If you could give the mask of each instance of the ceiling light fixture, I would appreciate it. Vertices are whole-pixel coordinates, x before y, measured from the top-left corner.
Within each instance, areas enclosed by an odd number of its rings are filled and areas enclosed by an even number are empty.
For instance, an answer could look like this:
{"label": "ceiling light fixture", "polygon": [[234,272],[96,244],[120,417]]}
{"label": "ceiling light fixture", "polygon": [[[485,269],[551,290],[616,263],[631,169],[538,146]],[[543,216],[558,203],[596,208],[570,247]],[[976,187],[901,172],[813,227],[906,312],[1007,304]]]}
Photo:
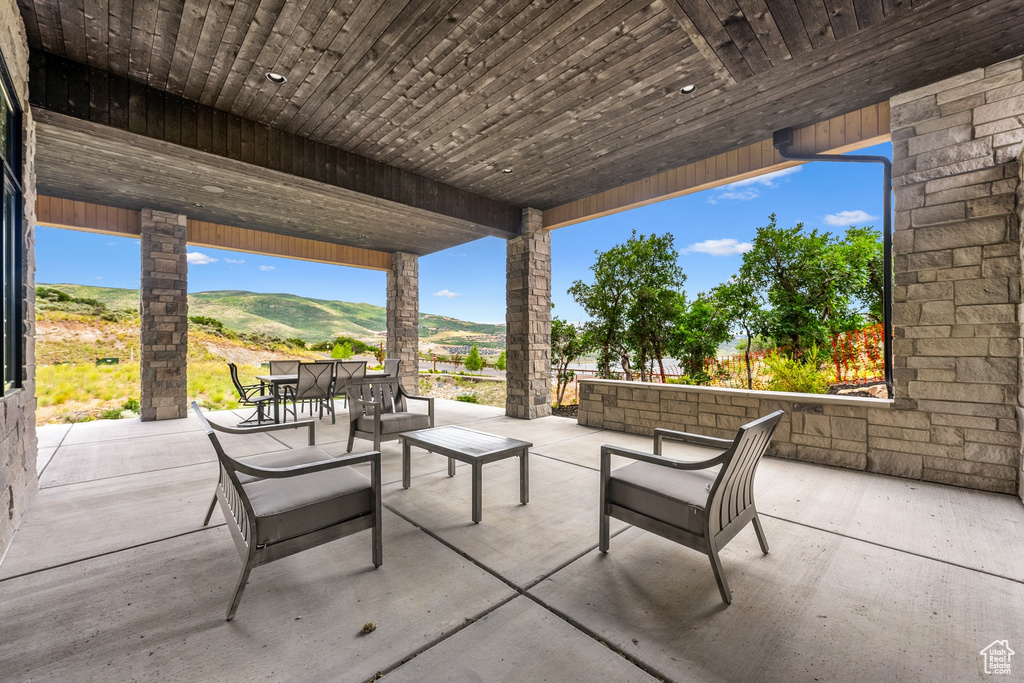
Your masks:
{"label": "ceiling light fixture", "polygon": [[268,81],[277,84],[283,84],[288,80],[285,76],[279,73],[273,72],[267,72],[265,75]]}
{"label": "ceiling light fixture", "polygon": [[224,193],[224,189],[218,186],[212,185],[205,185],[201,188],[207,192],[217,194]]}
{"label": "ceiling light fixture", "polygon": [[193,203],[192,206],[198,208],[204,208],[204,205],[200,203]]}
{"label": "ceiling light fixture", "polygon": [[683,94],[692,94],[696,90],[696,86],[693,84],[688,84],[681,87],[680,92]]}
{"label": "ceiling light fixture", "polygon": [[504,174],[509,174],[513,173],[513,169],[509,168],[505,168],[500,171]]}

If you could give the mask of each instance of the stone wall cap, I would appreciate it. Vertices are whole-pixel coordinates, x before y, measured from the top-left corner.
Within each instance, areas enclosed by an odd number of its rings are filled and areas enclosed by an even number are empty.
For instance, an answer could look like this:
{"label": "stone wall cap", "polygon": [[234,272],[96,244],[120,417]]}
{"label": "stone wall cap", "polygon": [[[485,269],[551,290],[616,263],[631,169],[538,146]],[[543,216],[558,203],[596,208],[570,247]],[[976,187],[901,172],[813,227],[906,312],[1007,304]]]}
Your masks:
{"label": "stone wall cap", "polygon": [[579,383],[600,384],[618,386],[625,386],[666,391],[709,393],[715,395],[744,396],[764,400],[779,400],[803,403],[820,402],[824,404],[856,406],[876,406],[892,405],[892,399],[830,395],[743,389],[694,385],[666,384],[593,378],[579,378]]}

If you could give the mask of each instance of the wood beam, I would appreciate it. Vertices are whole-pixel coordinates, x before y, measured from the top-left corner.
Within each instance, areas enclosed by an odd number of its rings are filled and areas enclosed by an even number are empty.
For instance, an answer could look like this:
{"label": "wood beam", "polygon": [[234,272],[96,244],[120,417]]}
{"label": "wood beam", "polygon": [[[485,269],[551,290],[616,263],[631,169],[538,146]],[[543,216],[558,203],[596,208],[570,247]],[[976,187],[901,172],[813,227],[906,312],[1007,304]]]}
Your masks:
{"label": "wood beam", "polygon": [[[554,229],[765,174],[802,164],[783,159],[774,148],[771,139],[766,139],[595,194],[544,211],[545,228]],[[889,103],[887,101],[795,130],[793,151],[801,153],[842,153],[889,141]]]}
{"label": "wood beam", "polygon": [[[377,270],[387,270],[391,267],[392,255],[386,252],[232,226],[188,219],[187,240],[189,244],[199,246]],[[36,202],[37,225],[136,238],[140,237],[140,211],[107,206],[81,201],[38,195]]]}

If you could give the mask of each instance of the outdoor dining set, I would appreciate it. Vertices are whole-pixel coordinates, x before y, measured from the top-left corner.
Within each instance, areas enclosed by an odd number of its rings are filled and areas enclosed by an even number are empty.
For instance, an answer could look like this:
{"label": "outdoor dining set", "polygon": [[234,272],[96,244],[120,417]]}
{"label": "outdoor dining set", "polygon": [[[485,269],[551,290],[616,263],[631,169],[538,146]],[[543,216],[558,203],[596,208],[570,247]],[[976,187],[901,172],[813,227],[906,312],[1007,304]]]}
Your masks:
{"label": "outdoor dining set", "polygon": [[[226,619],[234,616],[252,568],[367,529],[372,529],[372,564],[378,568],[383,561],[381,441],[394,439],[402,440],[402,488],[411,487],[411,447],[415,446],[448,458],[448,476],[455,476],[455,460],[469,464],[472,472],[472,520],[478,524],[482,517],[482,465],[512,457],[520,457],[520,504],[529,503],[529,451],[533,443],[456,426],[434,426],[434,399],[408,394],[397,376],[397,361],[381,374],[367,376],[365,362],[331,361],[313,362],[272,362],[269,375],[257,376],[262,385],[243,386],[238,380],[237,368],[231,364],[232,377],[247,405],[256,407],[256,415],[233,428],[209,422],[196,403],[192,404],[215,449],[221,474],[203,525],[208,525],[218,502],[243,563]],[[600,450],[599,551],[609,552],[611,517],[708,555],[724,604],[733,600],[718,552],[748,524],[752,525],[763,553],[768,554],[768,544],[753,499],[754,473],[784,413],[779,410],[740,427],[732,440],[657,428],[651,453],[606,444]],[[350,421],[346,456],[335,457],[316,445],[315,420],[278,422],[280,404],[297,416],[300,402],[334,417],[334,398],[343,396],[348,403]],[[239,458],[227,454],[218,434],[239,435],[306,428],[307,446]],[[681,443],[685,459],[663,456],[664,442]],[[373,451],[352,454],[355,437],[373,441]],[[613,455],[634,461],[613,471],[611,465]],[[410,400],[427,404],[427,413],[410,410]],[[267,403],[275,405],[272,424],[266,417]],[[369,477],[353,468],[369,464]]]}

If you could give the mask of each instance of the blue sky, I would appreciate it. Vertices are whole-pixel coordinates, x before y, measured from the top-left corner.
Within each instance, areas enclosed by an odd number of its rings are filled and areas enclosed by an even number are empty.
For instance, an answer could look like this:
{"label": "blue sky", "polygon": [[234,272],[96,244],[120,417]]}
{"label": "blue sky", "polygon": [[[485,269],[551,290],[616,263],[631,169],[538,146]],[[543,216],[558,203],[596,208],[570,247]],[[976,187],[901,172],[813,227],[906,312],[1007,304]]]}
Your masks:
{"label": "blue sky", "polygon": [[[565,290],[577,279],[589,280],[595,253],[626,241],[634,228],[640,234],[672,233],[687,280],[685,288],[689,296],[716,286],[737,271],[745,248],[774,211],[782,228],[802,221],[806,227],[842,233],[850,224],[882,226],[881,168],[874,164],[839,164],[818,162],[555,230],[552,234],[552,297],[555,315],[575,322],[586,316]],[[240,289],[267,293],[286,292],[304,296],[385,305],[387,281],[383,272],[204,248],[189,247],[189,291]],[[505,322],[505,241],[497,238],[487,238],[420,258],[420,311],[478,322]],[[36,229],[37,281],[45,284],[62,282],[137,289],[140,273],[139,240],[48,228]],[[891,145],[887,143],[857,152],[891,156]]]}

